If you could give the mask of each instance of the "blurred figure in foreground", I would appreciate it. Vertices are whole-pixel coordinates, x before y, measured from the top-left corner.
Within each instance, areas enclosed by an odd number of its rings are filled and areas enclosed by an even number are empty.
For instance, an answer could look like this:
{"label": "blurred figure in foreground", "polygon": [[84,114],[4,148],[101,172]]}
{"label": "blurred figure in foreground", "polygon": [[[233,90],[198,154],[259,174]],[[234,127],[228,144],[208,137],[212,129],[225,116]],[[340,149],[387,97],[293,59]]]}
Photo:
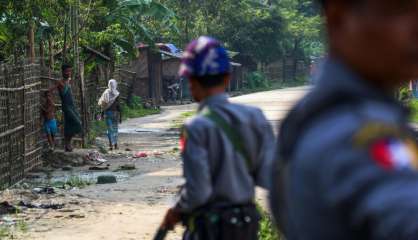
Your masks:
{"label": "blurred figure in foreground", "polygon": [[274,138],[271,127],[260,109],[230,103],[224,89],[229,84],[231,67],[226,51],[217,40],[207,37],[201,37],[189,44],[185,52],[179,74],[189,80],[191,92],[195,100],[200,103],[197,116],[185,124],[181,139],[184,168],[185,185],[182,189],[180,199],[175,206],[169,210],[161,227],[163,229],[172,229],[181,219],[186,226],[185,239],[202,240],[224,240],[228,239],[253,240],[257,239],[259,216],[254,203],[255,185],[267,188],[269,174],[274,146]]}
{"label": "blurred figure in foreground", "polygon": [[394,239],[399,240],[418,239],[418,149],[414,134],[408,123],[408,111],[396,101],[393,95],[400,85],[418,77],[418,0],[323,0],[321,2],[326,19],[330,53],[315,88],[291,111],[281,126],[279,137],[279,156],[274,169],[271,202],[277,222],[289,240],[300,239],[337,240],[354,239]]}

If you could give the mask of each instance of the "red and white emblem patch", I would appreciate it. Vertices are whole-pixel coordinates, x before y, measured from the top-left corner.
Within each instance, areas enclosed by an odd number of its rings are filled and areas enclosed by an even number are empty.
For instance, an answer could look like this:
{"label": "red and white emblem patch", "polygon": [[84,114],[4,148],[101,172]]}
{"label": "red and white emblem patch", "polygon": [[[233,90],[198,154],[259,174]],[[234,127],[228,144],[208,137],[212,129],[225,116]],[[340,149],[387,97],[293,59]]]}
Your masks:
{"label": "red and white emblem patch", "polygon": [[180,137],[179,142],[179,147],[182,154],[184,152],[186,148],[187,136],[187,132],[184,128],[183,130]]}
{"label": "red and white emblem patch", "polygon": [[414,143],[410,141],[406,140],[392,139],[384,139],[378,141],[371,145],[370,153],[373,159],[378,164],[385,169],[389,170],[402,169],[417,169],[418,158],[417,149]]}

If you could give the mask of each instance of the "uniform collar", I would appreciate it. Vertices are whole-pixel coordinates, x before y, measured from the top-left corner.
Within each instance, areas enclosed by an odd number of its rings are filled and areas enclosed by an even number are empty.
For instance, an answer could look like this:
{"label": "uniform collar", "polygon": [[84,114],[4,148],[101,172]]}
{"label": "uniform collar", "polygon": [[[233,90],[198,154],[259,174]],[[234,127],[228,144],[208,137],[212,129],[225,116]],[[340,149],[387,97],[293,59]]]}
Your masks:
{"label": "uniform collar", "polygon": [[228,98],[229,98],[228,94],[224,93],[220,93],[222,94],[217,94],[209,97],[204,100],[200,103],[198,111],[200,111],[204,109],[206,107],[212,107],[218,105],[223,105],[229,102]]}

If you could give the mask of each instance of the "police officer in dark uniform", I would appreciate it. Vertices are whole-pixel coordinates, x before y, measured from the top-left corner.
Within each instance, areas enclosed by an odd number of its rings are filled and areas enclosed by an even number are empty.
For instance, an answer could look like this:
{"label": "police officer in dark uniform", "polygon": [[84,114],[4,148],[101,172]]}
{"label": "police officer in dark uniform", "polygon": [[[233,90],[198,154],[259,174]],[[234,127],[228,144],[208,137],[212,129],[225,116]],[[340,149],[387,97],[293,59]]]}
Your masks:
{"label": "police officer in dark uniform", "polygon": [[416,139],[410,126],[408,110],[393,97],[400,86],[418,77],[418,0],[325,0],[321,2],[326,19],[329,47],[329,56],[324,65],[320,75],[315,79],[315,85],[311,92],[292,109],[280,127],[278,158],[275,162],[271,199],[271,203],[278,225],[289,240],[305,240],[386,239],[395,240],[418,239],[418,155]]}
{"label": "police officer in dark uniform", "polygon": [[266,188],[271,181],[269,179],[274,148],[274,138],[271,126],[259,108],[229,103],[225,90],[230,78],[230,62],[226,51],[217,40],[209,37],[201,37],[189,44],[185,52],[180,70],[180,75],[189,79],[191,92],[193,96],[199,103],[198,115],[185,124],[182,136],[182,153],[185,183],[180,195],[180,199],[175,206],[169,210],[162,225],[162,229],[171,229],[182,219],[186,227],[185,239],[213,240],[234,239],[257,239],[259,215],[254,204],[255,186],[258,185]]}

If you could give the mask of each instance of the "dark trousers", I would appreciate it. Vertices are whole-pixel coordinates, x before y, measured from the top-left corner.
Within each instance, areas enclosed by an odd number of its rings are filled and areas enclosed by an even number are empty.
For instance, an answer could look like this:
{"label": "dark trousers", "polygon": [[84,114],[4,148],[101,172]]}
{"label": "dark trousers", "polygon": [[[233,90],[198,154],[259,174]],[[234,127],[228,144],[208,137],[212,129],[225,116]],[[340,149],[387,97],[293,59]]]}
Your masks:
{"label": "dark trousers", "polygon": [[188,218],[186,226],[186,231],[183,238],[185,240],[235,240],[233,239],[242,240],[257,240],[259,226],[260,216],[254,204],[216,209],[203,209],[201,210],[193,216]]}

